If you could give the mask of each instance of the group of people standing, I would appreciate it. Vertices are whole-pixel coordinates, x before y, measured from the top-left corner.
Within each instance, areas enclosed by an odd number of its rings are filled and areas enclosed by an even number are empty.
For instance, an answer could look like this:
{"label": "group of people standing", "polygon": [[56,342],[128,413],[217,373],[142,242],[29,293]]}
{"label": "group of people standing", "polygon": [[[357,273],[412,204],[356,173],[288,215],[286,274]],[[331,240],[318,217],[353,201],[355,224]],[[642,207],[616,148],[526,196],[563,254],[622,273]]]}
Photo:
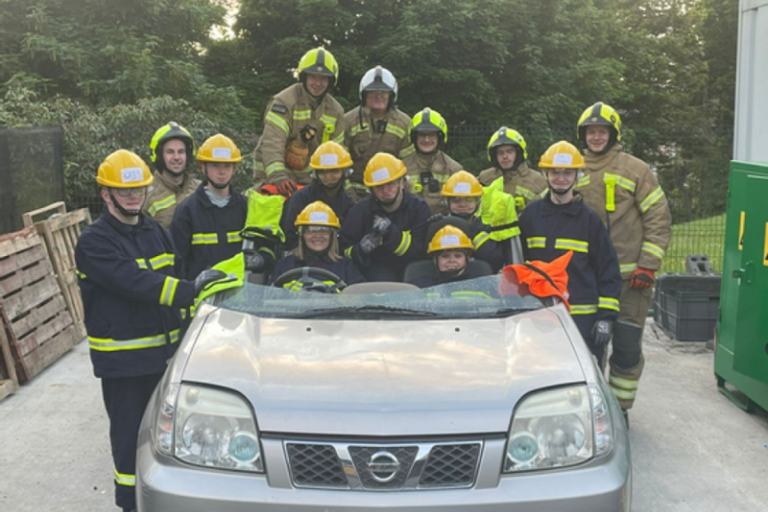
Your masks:
{"label": "group of people standing", "polygon": [[[105,207],[102,216],[82,234],[75,253],[92,359],[109,417],[118,507],[134,510],[136,436],[144,408],[180,338],[183,324],[193,313],[196,296],[225,275],[210,267],[243,251],[244,224],[267,196],[279,202],[277,217],[266,215],[258,228],[275,236],[257,250],[270,283],[299,266],[328,270],[348,284],[366,281],[400,281],[409,263],[431,258],[436,273],[412,281],[422,287],[476,277],[468,270],[471,259],[484,260],[492,273],[512,262],[509,240],[519,236],[525,260],[551,261],[570,251],[568,307],[582,335],[602,367],[607,343],[612,340],[609,382],[625,412],[633,405],[644,363],[640,344],[655,277],[671,236],[669,208],[650,166],[623,151],[620,114],[601,102],[587,108],[577,122],[577,138],[584,151],[564,140],[553,144],[539,159],[540,172],[528,167],[528,145],[519,131],[503,126],[492,134],[486,148],[491,167],[473,176],[445,152],[449,126],[437,111],[425,107],[411,118],[397,108],[398,87],[394,74],[379,65],[366,72],[359,83],[360,105],[346,113],[331,94],[340,70],[330,51],[319,47],[304,54],[295,73],[299,81],[269,99],[264,116],[264,129],[254,153],[254,188],[245,194],[233,189],[232,180],[243,155],[232,140],[217,133],[197,148],[189,132],[173,121],[159,129],[149,142],[154,174],[139,156],[122,149],[108,156],[98,169],[97,180]],[[193,178],[190,167],[196,159],[203,181]],[[289,289],[301,289],[300,281],[280,282]]]}

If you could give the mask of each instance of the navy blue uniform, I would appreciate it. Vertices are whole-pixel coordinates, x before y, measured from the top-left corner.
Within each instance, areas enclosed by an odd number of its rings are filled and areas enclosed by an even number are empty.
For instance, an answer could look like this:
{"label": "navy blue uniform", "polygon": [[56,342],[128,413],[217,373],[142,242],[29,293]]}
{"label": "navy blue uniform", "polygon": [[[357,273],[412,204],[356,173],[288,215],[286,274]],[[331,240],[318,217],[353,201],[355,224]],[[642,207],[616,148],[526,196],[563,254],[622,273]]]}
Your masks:
{"label": "navy blue uniform", "polygon": [[82,232],[76,247],[75,256],[91,357],[96,377],[101,378],[104,402],[110,421],[110,436],[114,465],[117,506],[129,509],[135,508],[135,462],[136,442],[140,421],[151,394],[166,368],[166,362],[174,353],[179,342],[181,321],[179,308],[191,305],[194,299],[194,283],[176,278],[181,265],[169,233],[153,219],[140,215],[138,225],[132,226],[121,223],[105,209],[100,218]]}
{"label": "navy blue uniform", "polygon": [[184,263],[184,276],[188,279],[193,279],[202,271],[222,261],[232,257],[242,250],[242,239],[240,233],[244,227],[247,214],[247,197],[230,188],[230,200],[226,206],[218,207],[211,202],[205,191],[205,183],[202,183],[195,192],[183,201],[176,209],[170,230],[177,250]]}
{"label": "navy blue uniform", "polygon": [[[402,280],[403,272],[408,263],[425,257],[425,235],[430,211],[425,201],[419,197],[407,192],[403,192],[403,198],[399,207],[393,212],[386,212],[372,195],[363,199],[350,210],[340,232],[341,247],[345,255],[353,261],[369,281],[379,281]],[[365,235],[371,233],[375,215],[389,218],[392,223],[383,238],[381,245],[368,255],[361,250],[360,241]]]}
{"label": "navy blue uniform", "polygon": [[480,219],[474,217],[469,225],[467,234],[472,240],[474,248],[473,257],[477,259],[487,261],[491,266],[494,273],[499,272],[505,264],[503,243],[491,239],[489,234],[491,230],[490,226],[483,223]]}
{"label": "navy blue uniform", "polygon": [[305,261],[301,261],[295,255],[291,254],[279,261],[269,281],[269,285],[278,277],[282,274],[295,268],[306,267],[318,267],[332,272],[338,276],[348,285],[366,281],[363,276],[351,260],[344,258],[334,262],[326,258],[310,257]]}
{"label": "navy blue uniform", "polygon": [[328,205],[332,209],[339,219],[342,225],[350,209],[354,206],[354,202],[342,189],[334,196],[330,196],[325,193],[326,190],[313,181],[311,185],[303,187],[291,196],[286,202],[281,220],[281,227],[286,236],[285,245],[285,249],[293,249],[297,244],[298,239],[297,230],[294,224],[297,217],[304,208],[315,201],[321,201]]}
{"label": "navy blue uniform", "polygon": [[569,280],[568,290],[572,316],[587,344],[601,362],[602,356],[593,344],[592,331],[594,323],[599,320],[617,321],[619,307],[618,299],[621,291],[622,283],[618,260],[605,228],[597,213],[586,205],[577,191],[572,202],[562,205],[552,203],[549,191],[544,198],[528,204],[520,216],[519,223],[523,240],[523,248],[526,261],[537,260],[549,262],[570,250],[575,251],[567,269]]}

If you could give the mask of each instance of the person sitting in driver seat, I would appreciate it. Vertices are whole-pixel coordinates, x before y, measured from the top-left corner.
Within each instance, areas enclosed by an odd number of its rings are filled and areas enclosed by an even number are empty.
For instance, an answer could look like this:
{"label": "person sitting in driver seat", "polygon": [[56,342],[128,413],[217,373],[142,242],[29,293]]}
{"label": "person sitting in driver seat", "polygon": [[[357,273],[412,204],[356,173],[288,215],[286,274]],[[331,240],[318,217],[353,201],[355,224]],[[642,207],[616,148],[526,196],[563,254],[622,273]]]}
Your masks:
{"label": "person sitting in driver seat", "polygon": [[437,231],[428,246],[427,252],[432,258],[437,271],[436,275],[418,277],[409,282],[421,288],[425,288],[442,284],[461,281],[475,277],[468,268],[469,261],[474,249],[472,242],[462,229],[452,225],[446,225]]}
{"label": "person sitting in driver seat", "polygon": [[[278,262],[270,280],[269,284],[275,283],[282,274],[294,269],[305,267],[313,267],[322,269],[332,272],[348,285],[365,281],[363,276],[350,259],[345,258],[339,253],[337,233],[341,225],[337,216],[329,206],[321,201],[315,201],[304,208],[297,217],[294,224],[297,228],[299,241],[297,247],[287,256]],[[302,284],[300,280],[295,280],[285,283],[282,287],[294,289],[302,289]]]}

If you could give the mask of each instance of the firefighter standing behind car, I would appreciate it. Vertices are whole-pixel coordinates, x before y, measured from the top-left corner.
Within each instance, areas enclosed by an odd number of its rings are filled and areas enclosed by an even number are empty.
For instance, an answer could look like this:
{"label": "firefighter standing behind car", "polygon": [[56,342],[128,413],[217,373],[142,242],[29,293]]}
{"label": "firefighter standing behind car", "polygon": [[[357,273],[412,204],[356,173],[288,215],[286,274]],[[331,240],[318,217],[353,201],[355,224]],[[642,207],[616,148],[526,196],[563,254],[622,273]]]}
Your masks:
{"label": "firefighter standing behind car", "polygon": [[502,127],[491,136],[487,145],[487,156],[493,167],[484,170],[477,176],[482,186],[489,186],[497,179],[502,176],[504,181],[504,191],[514,197],[518,214],[529,203],[537,199],[547,187],[547,180],[541,173],[528,167],[526,161],[528,156],[527,149],[527,143],[520,133],[515,130],[506,127]]}
{"label": "firefighter standing behind car", "polygon": [[445,213],[445,207],[441,197],[441,190],[442,186],[452,174],[462,170],[462,166],[445,153],[442,149],[448,139],[448,128],[445,119],[436,111],[426,108],[414,116],[411,122],[409,130],[409,137],[416,151],[402,161],[407,169],[411,190],[414,194],[418,195],[426,201],[431,213]]}
{"label": "firefighter standing behind car", "polygon": [[309,159],[319,145],[330,140],[344,145],[344,110],[328,91],[338,82],[339,68],[334,56],[322,47],[308,51],[301,59],[296,71],[299,82],[281,91],[268,102],[264,116],[264,129],[255,149],[254,162],[256,189],[265,183],[275,185],[279,193],[288,198],[296,189],[298,185],[305,185],[311,182]]}
{"label": "firefighter standing behind car", "polygon": [[150,159],[154,164],[155,168],[153,184],[149,188],[148,196],[142,211],[169,230],[176,207],[187,197],[192,194],[199,185],[200,181],[191,177],[189,173],[189,169],[195,154],[195,145],[190,133],[176,122],[171,122],[156,131],[150,142]]}
{"label": "firefighter standing behind car", "polygon": [[150,397],[178,345],[181,323],[179,308],[193,305],[194,297],[210,283],[226,275],[218,271],[205,271],[194,282],[179,278],[180,260],[176,254],[170,235],[155,221],[140,212],[153,178],[142,158],[126,150],[119,150],[106,158],[99,168],[96,181],[101,187],[100,194],[106,206],[98,220],[84,230],[79,238],[75,251],[78,281],[82,297],[86,328],[95,377],[100,378],[104,404],[109,417],[111,450],[114,464],[115,503],[126,512],[136,510],[135,485],[135,452],[140,421]]}
{"label": "firefighter standing behind car", "polygon": [[346,113],[344,117],[346,126],[345,143],[349,149],[353,162],[353,173],[347,185],[348,194],[356,200],[360,200],[368,194],[368,189],[363,182],[363,173],[368,162],[373,155],[379,152],[389,153],[401,159],[405,158],[415,151],[408,134],[411,118],[397,108],[398,86],[396,79],[390,71],[380,66],[376,66],[365,73],[360,82],[359,93],[361,105]]}
{"label": "firefighter standing behind car", "polygon": [[188,198],[177,208],[170,230],[178,252],[184,262],[185,276],[189,278],[210,267],[237,254],[242,248],[241,232],[244,228],[248,207],[246,197],[232,188],[231,182],[234,176],[237,163],[242,160],[240,151],[233,141],[224,135],[216,134],[205,141],[197,153],[197,159],[200,164],[204,179],[193,195]]}
{"label": "firefighter standing behind car", "polygon": [[364,174],[364,182],[371,190],[371,194],[360,201],[351,209],[342,227],[340,236],[342,249],[347,257],[353,260],[368,281],[401,281],[407,263],[423,258],[427,223],[430,215],[428,206],[421,198],[406,191],[406,168],[402,161],[389,154],[379,152],[369,161]]}
{"label": "firefighter standing behind car", "polygon": [[596,212],[587,206],[578,192],[574,192],[579,170],[584,168],[584,159],[576,147],[564,140],[553,145],[542,155],[539,166],[547,175],[549,190],[544,197],[529,204],[521,214],[519,221],[524,244],[525,260],[538,260],[550,262],[572,250],[573,255],[568,265],[570,313],[582,336],[602,367],[605,348],[611,337],[614,323],[618,317],[621,282],[618,261],[607,232]]}
{"label": "firefighter standing behind car", "polygon": [[584,202],[598,213],[606,226],[619,259],[623,281],[620,302],[620,311],[614,334],[610,368],[609,382],[625,414],[633,405],[644,364],[642,352],[642,337],[656,272],[660,266],[671,237],[671,218],[666,198],[653,173],[646,163],[624,152],[621,143],[621,118],[612,107],[598,102],[584,111],[579,120],[577,131],[578,137],[586,146],[585,156],[586,170],[576,187],[584,198]]}
{"label": "firefighter standing behind car", "polygon": [[319,146],[310,160],[310,166],[312,170],[312,183],[302,188],[285,201],[281,222],[281,226],[286,238],[285,243],[285,249],[291,249],[295,247],[298,239],[294,225],[299,213],[308,205],[317,201],[321,201],[332,208],[335,215],[343,222],[348,212],[354,205],[353,199],[348,196],[345,189],[346,178],[351,170],[352,160],[348,151],[342,146],[332,141],[328,141]]}

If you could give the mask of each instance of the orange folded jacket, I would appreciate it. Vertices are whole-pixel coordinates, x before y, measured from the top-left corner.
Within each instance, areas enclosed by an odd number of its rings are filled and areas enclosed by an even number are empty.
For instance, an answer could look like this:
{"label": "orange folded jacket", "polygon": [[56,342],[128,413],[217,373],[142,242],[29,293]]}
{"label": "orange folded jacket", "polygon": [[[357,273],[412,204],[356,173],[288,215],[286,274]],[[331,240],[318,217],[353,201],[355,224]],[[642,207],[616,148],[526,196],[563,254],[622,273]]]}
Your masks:
{"label": "orange folded jacket", "polygon": [[508,265],[502,270],[503,278],[500,284],[500,294],[505,295],[519,292],[511,287],[526,287],[532,295],[541,298],[556,296],[561,299],[570,312],[568,285],[568,279],[567,268],[574,251],[569,251],[551,262],[533,261],[524,264]]}

